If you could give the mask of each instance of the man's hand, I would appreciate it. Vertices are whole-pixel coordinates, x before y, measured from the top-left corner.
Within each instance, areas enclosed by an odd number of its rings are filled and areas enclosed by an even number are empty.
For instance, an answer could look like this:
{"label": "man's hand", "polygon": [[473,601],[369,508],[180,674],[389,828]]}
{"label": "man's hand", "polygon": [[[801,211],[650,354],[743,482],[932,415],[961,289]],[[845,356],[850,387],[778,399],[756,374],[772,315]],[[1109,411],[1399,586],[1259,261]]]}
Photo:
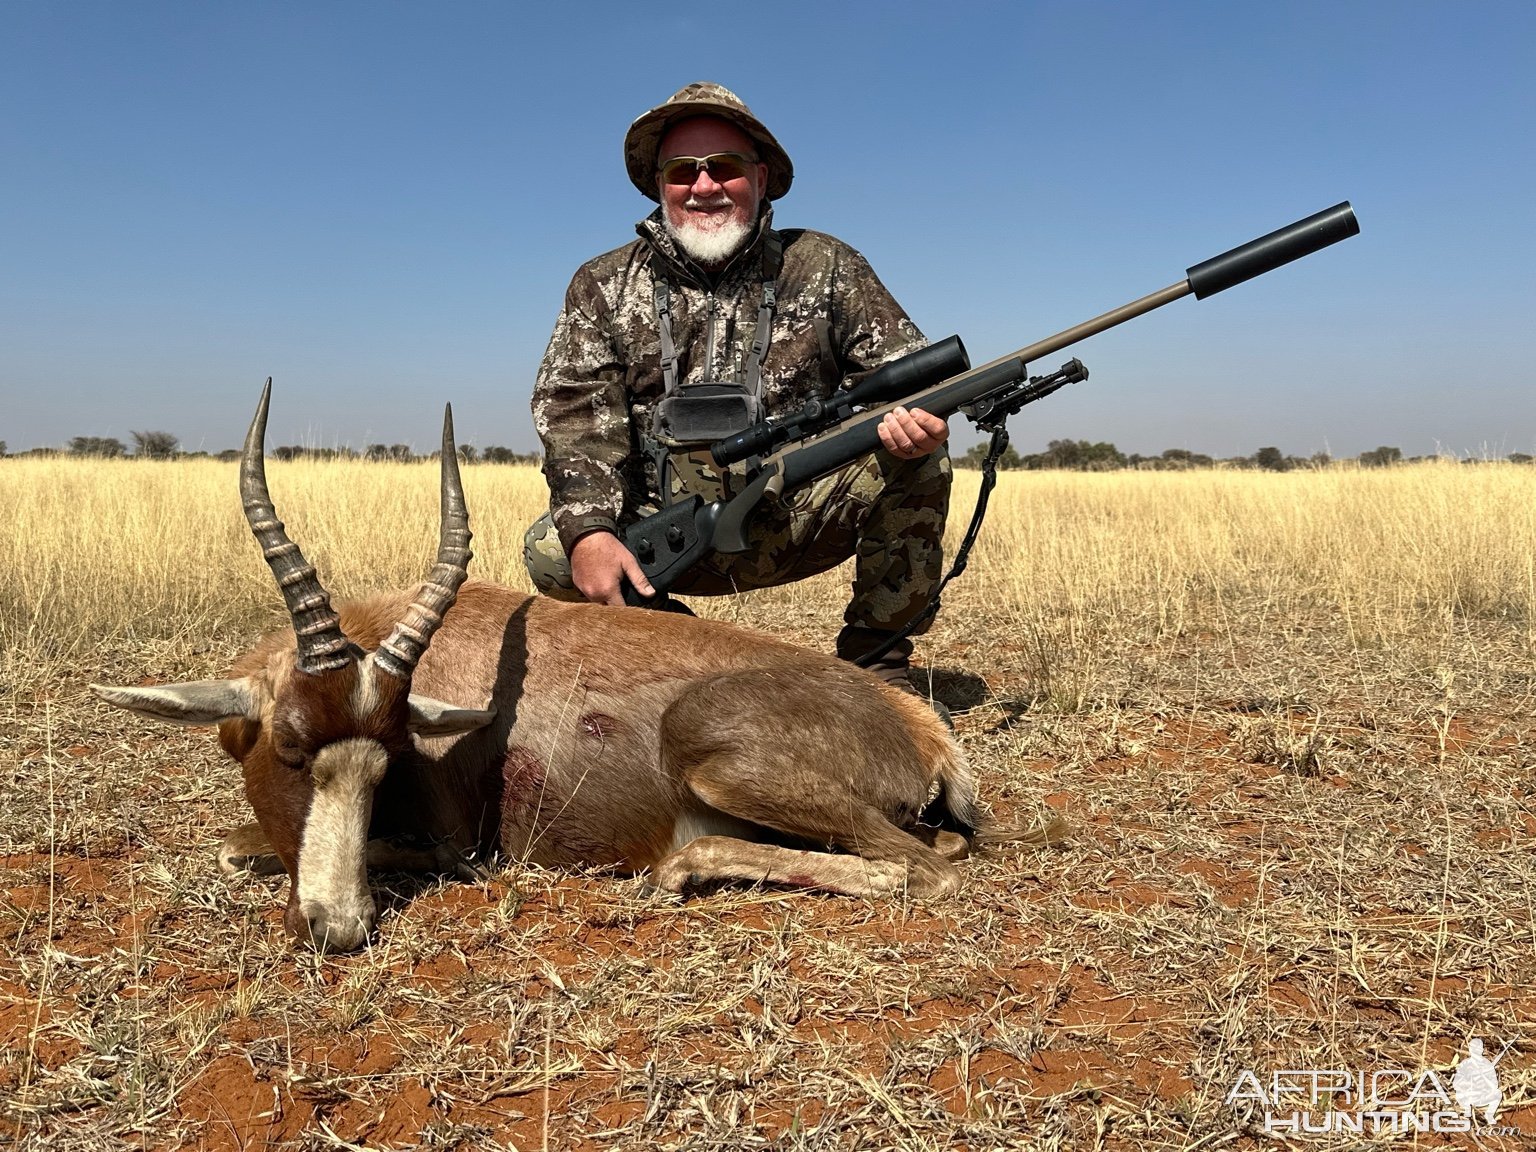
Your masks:
{"label": "man's hand", "polygon": [[600,529],[580,537],[572,547],[570,555],[572,582],[588,601],[619,606],[625,605],[620,578],[626,578],[639,592],[648,597],[654,595],[654,589],[644,575],[637,559],[615,535]]}
{"label": "man's hand", "polygon": [[921,410],[898,407],[885,415],[878,427],[878,435],[885,449],[894,456],[903,459],[916,459],[931,453],[946,441],[948,433],[947,423],[944,419]]}

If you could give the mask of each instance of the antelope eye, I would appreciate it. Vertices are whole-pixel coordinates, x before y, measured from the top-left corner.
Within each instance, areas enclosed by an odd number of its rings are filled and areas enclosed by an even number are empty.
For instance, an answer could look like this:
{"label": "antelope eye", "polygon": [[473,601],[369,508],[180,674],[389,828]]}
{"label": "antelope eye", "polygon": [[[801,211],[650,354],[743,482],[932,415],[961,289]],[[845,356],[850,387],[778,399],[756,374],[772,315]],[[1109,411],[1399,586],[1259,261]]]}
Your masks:
{"label": "antelope eye", "polygon": [[291,734],[274,732],[273,750],[276,757],[283,766],[296,771],[303,768],[306,760],[305,748]]}

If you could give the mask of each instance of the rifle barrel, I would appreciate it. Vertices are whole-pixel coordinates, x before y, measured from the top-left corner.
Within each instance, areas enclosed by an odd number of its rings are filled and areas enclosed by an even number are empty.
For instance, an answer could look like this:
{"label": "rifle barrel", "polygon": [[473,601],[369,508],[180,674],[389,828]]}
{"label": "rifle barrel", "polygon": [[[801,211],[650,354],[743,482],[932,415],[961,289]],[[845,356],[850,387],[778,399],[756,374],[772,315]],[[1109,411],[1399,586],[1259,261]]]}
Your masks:
{"label": "rifle barrel", "polygon": [[1028,363],[1050,355],[1068,346],[1188,295],[1193,290],[1186,279],[1150,294],[1011,353],[972,370],[979,372],[1013,360],[1022,360]]}

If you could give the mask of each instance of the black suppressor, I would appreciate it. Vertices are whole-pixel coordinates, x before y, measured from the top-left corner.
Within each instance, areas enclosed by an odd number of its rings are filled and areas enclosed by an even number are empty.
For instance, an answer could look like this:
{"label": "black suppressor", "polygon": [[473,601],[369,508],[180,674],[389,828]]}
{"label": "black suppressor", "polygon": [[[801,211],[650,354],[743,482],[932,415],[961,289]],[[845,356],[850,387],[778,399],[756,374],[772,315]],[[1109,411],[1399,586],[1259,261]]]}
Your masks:
{"label": "black suppressor", "polygon": [[1189,268],[1186,273],[1189,286],[1197,300],[1205,298],[1359,233],[1360,229],[1350,204],[1346,201]]}

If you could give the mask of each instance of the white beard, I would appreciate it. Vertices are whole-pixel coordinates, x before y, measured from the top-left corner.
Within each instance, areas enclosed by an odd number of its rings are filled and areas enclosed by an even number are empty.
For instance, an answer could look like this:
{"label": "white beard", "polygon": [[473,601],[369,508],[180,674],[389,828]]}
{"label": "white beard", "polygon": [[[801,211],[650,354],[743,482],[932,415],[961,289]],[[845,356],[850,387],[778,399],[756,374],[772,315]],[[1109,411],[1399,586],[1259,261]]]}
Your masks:
{"label": "white beard", "polygon": [[[663,211],[663,217],[667,231],[679,248],[694,260],[708,267],[721,265],[744,248],[753,234],[753,224],[734,213],[718,222],[711,220],[707,223],[685,218],[680,224],[673,221],[669,212]],[[691,201],[687,207],[696,206]]]}

